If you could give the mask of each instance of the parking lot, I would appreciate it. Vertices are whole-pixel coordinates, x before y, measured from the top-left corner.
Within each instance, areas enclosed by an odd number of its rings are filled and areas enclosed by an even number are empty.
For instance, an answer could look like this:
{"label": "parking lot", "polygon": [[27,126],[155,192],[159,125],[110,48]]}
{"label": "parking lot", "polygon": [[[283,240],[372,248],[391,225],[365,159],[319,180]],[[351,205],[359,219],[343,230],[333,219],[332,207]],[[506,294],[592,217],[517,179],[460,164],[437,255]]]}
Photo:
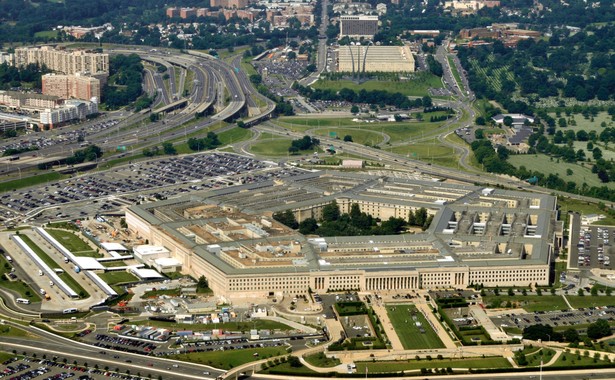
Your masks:
{"label": "parking lot", "polygon": [[548,324],[555,327],[564,326],[575,327],[579,325],[592,323],[600,319],[612,320],[615,316],[615,307],[596,307],[594,308],[580,309],[572,311],[562,311],[523,313],[513,313],[490,317],[496,326],[505,328],[508,327],[518,328],[522,330],[526,327],[537,324]]}
{"label": "parking lot", "polygon": [[577,265],[579,269],[604,268],[610,268],[611,256],[615,251],[613,244],[615,241],[615,230],[611,228],[592,226],[585,226],[580,228],[578,234],[571,233],[572,245],[571,260],[570,262],[572,266]]}
{"label": "parking lot", "polygon": [[[118,210],[121,206],[139,201],[146,197],[163,199],[191,192],[232,185],[258,182],[299,174],[300,170],[292,167],[282,168],[247,157],[221,153],[209,153],[156,160],[147,162],[130,164],[108,171],[85,175],[49,184],[35,189],[28,189],[5,194],[0,197],[0,205],[6,208],[1,212],[8,216],[17,213],[23,214],[40,207],[48,207],[86,201],[98,204],[90,210],[70,211],[66,208],[44,216],[59,219],[79,218],[90,213]],[[98,198],[108,198],[99,203]]]}
{"label": "parking lot", "polygon": [[104,379],[110,377],[127,380],[139,380],[143,377],[133,375],[123,374],[113,371],[74,365],[57,360],[28,357],[21,358],[15,357],[0,364],[0,379],[28,380],[33,379],[49,380],[74,379],[85,380]]}

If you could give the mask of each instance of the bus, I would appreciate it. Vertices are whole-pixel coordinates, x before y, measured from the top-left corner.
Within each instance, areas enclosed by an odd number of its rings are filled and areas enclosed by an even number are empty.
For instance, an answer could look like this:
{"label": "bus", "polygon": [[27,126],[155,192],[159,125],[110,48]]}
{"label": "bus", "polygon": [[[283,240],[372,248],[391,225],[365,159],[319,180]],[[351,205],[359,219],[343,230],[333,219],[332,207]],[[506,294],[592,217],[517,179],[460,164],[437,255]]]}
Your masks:
{"label": "bus", "polygon": [[68,308],[63,310],[63,314],[66,314],[77,313],[78,310],[75,308]]}
{"label": "bus", "polygon": [[15,300],[17,303],[26,304],[30,304],[30,300],[22,298],[18,298]]}

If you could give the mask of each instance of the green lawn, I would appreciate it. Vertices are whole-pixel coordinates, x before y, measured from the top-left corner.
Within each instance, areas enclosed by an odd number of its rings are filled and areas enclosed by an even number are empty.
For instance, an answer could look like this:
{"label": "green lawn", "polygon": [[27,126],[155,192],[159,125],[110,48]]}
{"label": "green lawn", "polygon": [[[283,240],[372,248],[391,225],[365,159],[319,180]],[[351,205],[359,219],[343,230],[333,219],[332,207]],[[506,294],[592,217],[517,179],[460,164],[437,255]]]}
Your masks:
{"label": "green lawn", "polygon": [[[301,367],[293,367],[287,362],[281,363],[273,367],[263,370],[262,373],[274,373],[277,371],[286,375],[286,374],[291,373],[297,376],[310,376],[316,374],[318,374],[302,364]],[[285,378],[290,378],[289,376]]]}
{"label": "green lawn", "polygon": [[568,307],[564,300],[561,296],[543,295],[542,296],[532,295],[524,296],[520,294],[512,296],[506,295],[507,290],[503,288],[500,292],[500,296],[486,296],[482,298],[487,307],[502,308],[510,301],[513,307],[519,307],[524,308],[527,312],[541,311],[568,310]]}
{"label": "green lawn", "polygon": [[16,356],[17,355],[15,355],[11,353],[5,352],[1,352],[0,350],[0,362],[3,362],[8,360]]}
{"label": "green lawn", "polygon": [[578,366],[589,366],[594,365],[598,366],[603,365],[610,364],[610,361],[606,361],[595,359],[591,356],[587,356],[587,357],[583,355],[583,350],[581,350],[579,354],[576,354],[576,349],[574,352],[562,353],[552,366],[558,367],[557,366],[567,367]]}
{"label": "green lawn", "polygon": [[604,295],[596,296],[592,296],[586,293],[586,295],[582,296],[574,295],[570,295],[566,296],[571,305],[575,308],[585,308],[599,306],[615,306],[615,296],[602,296]]}
{"label": "green lawn", "polygon": [[[553,117],[557,123],[560,118],[566,119],[568,126],[564,128],[556,127],[556,130],[560,130],[564,133],[568,130],[572,130],[576,132],[580,130],[584,130],[588,132],[595,130],[598,134],[603,130],[600,123],[605,122],[608,127],[613,127],[615,124],[607,112],[599,112],[592,122],[591,118],[587,119],[581,114],[574,114],[569,117],[562,112],[558,118],[555,112],[552,112],[548,114]],[[572,125],[571,120],[576,121],[576,125]]]}
{"label": "green lawn", "polygon": [[[264,348],[221,351],[203,352],[174,355],[168,356],[171,359],[186,361],[193,363],[202,364],[224,369],[230,369],[249,362],[260,360],[264,358],[272,357],[282,355],[286,353],[285,347],[264,347]],[[258,356],[253,355],[258,352]]]}
{"label": "green lawn", "polygon": [[235,143],[249,139],[253,134],[251,130],[243,128],[236,127],[229,130],[219,133],[218,137],[223,146],[224,145]]}
{"label": "green lawn", "polygon": [[35,33],[34,36],[40,38],[47,38],[51,39],[56,38],[58,37],[59,31],[55,30],[50,30],[52,31],[40,31]]}
{"label": "green lawn", "polygon": [[404,146],[400,146],[390,149],[390,151],[411,158],[439,165],[451,167],[458,167],[458,159],[455,150],[451,147],[441,145],[438,141],[433,144],[409,144]]}
{"label": "green lawn", "polygon": [[340,364],[340,360],[336,358],[329,358],[322,352],[303,357],[310,364],[317,367],[334,367]]}
{"label": "green lawn", "polygon": [[[53,268],[57,268],[58,266],[56,262],[27,236],[21,234],[20,236],[23,240],[39,257],[42,261],[46,263],[49,267]],[[80,284],[69,274],[69,273],[65,272],[58,275],[66,284],[68,286],[78,294],[82,295],[82,298],[86,298],[90,296]]]}
{"label": "green lawn", "polygon": [[100,257],[91,246],[74,233],[67,231],[51,229],[45,230],[52,236],[61,244],[72,253],[77,256]]}
{"label": "green lawn", "polygon": [[5,259],[4,255],[0,255],[0,287],[4,288],[4,289],[13,291],[20,295],[19,297],[28,299],[32,302],[38,302],[41,300],[39,296],[37,291],[30,287],[28,284],[21,280],[11,281],[3,275],[9,273],[11,269],[11,265]]}
{"label": "green lawn", "polygon": [[368,91],[377,90],[382,90],[392,92],[398,92],[408,96],[427,96],[429,88],[442,88],[442,83],[440,78],[432,74],[425,72],[417,72],[410,75],[412,79],[405,81],[388,81],[370,80],[364,83],[358,84],[349,80],[319,80],[311,86],[316,89],[330,89],[336,92],[344,88],[351,89],[358,92],[363,89]]}
{"label": "green lawn", "polygon": [[4,325],[0,325],[0,336],[22,337],[32,335],[27,332],[21,329],[17,328],[13,326]]}
{"label": "green lawn", "polygon": [[[402,344],[405,349],[423,349],[444,348],[445,346],[423,315],[418,311],[414,305],[397,305],[386,307],[387,313]],[[421,332],[416,324],[418,321],[425,332]],[[416,319],[413,318],[413,314]]]}
{"label": "green lawn", "polygon": [[[579,164],[573,163],[567,163],[561,160],[556,159],[543,154],[521,154],[517,155],[510,155],[508,161],[516,167],[525,166],[528,170],[532,170],[544,173],[545,175],[554,174],[566,181],[571,181],[577,183],[578,188],[585,182],[589,186],[606,186],[610,188],[615,188],[615,182],[610,182],[605,184],[601,182],[596,174],[592,173],[589,165],[584,167]],[[567,174],[567,169],[573,170],[571,175]]]}
{"label": "green lawn", "polygon": [[127,264],[126,262],[122,261],[108,261],[102,263],[106,268],[110,268],[126,266]]}
{"label": "green lawn", "polygon": [[17,189],[37,185],[51,181],[55,181],[62,178],[63,176],[56,172],[49,172],[44,174],[39,174],[32,176],[24,178],[0,183],[0,193]]}
{"label": "green lawn", "polygon": [[[255,319],[254,321],[221,323],[213,324],[194,324],[190,325],[190,329],[194,331],[205,331],[215,329],[222,329],[226,331],[248,331],[251,329],[281,330],[285,331],[293,329],[289,326],[279,322],[268,320]],[[172,322],[147,320],[142,320],[138,321],[131,321],[131,324],[142,325],[172,329],[182,330],[186,329],[186,325]]]}
{"label": "green lawn", "polygon": [[365,129],[359,128],[335,128],[334,130],[326,129],[319,129],[315,131],[315,134],[322,136],[329,137],[331,132],[335,132],[340,139],[344,139],[344,136],[349,135],[352,137],[352,141],[359,144],[380,145],[384,140],[383,136],[376,132]]}
{"label": "green lawn", "polygon": [[[267,133],[263,133],[255,143],[251,144],[249,149],[252,153],[265,156],[284,156],[289,155],[288,149],[291,145],[292,139],[281,137]],[[313,149],[298,152],[299,155],[303,155],[312,154],[313,152],[317,152],[321,153],[323,151],[318,146]]]}
{"label": "green lawn", "polygon": [[135,282],[140,280],[135,276],[130,273],[123,271],[112,271],[103,273],[97,275],[109,285],[113,285],[130,282]]}
{"label": "green lawn", "polygon": [[485,358],[459,359],[428,360],[424,359],[419,360],[397,361],[358,362],[357,363],[357,373],[361,374],[365,373],[365,367],[368,367],[368,373],[397,372],[408,370],[415,370],[423,368],[445,368],[449,367],[454,368],[510,368],[511,364],[504,357],[489,357]]}

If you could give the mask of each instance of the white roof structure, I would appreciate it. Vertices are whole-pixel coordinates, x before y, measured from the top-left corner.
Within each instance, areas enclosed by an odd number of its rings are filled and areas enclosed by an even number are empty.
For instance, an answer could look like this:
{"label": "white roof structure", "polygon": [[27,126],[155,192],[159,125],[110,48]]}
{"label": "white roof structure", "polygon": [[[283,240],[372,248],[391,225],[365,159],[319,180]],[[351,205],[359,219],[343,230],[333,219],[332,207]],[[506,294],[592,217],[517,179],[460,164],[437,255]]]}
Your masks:
{"label": "white roof structure", "polygon": [[102,264],[92,257],[75,257],[75,264],[80,268],[83,270],[104,270],[105,268]]}
{"label": "white roof structure", "polygon": [[169,254],[170,252],[169,250],[162,246],[146,245],[141,245],[133,247],[133,252],[141,256],[153,255],[164,254]]}
{"label": "white roof structure", "polygon": [[165,257],[161,258],[154,259],[154,263],[158,266],[163,267],[178,266],[182,266],[182,263],[176,259],[174,258],[170,258]]}
{"label": "white roof structure", "polygon": [[107,251],[128,251],[128,249],[121,244],[117,243],[101,243],[101,246]]}
{"label": "white roof structure", "polygon": [[147,269],[131,268],[131,272],[141,279],[149,279],[164,278],[164,276],[160,274],[156,271],[151,269]]}

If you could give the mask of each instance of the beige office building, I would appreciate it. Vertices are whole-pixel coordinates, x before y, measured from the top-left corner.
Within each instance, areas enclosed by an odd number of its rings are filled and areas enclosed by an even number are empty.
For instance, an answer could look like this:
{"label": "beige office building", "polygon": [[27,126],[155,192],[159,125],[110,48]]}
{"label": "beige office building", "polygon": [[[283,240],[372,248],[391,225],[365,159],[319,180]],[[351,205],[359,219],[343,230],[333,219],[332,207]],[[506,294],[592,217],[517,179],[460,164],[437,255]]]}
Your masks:
{"label": "beige office building", "polygon": [[[556,198],[548,195],[373,176],[334,172],[330,173],[310,173],[266,184],[253,184],[208,191],[199,195],[134,206],[127,210],[126,219],[129,229],[152,244],[165,247],[182,265],[182,271],[197,278],[204,274],[216,294],[230,298],[273,297],[308,293],[308,289],[318,292],[355,290],[364,291],[405,291],[424,288],[464,288],[474,284],[506,286],[548,285],[553,253],[561,243],[561,223],[557,221]],[[309,214],[317,218],[322,206],[335,200],[343,213],[354,203],[359,204],[362,211],[382,219],[397,215],[403,217],[410,210],[427,209],[433,220],[427,231],[400,235],[308,238],[272,219],[273,213],[290,209],[300,218]]]}
{"label": "beige office building", "polygon": [[415,63],[414,58],[408,46],[375,46],[371,45],[363,46],[350,45],[339,47],[337,63],[338,65],[337,70],[340,72],[351,72],[355,73],[362,72],[415,72]]}
{"label": "beige office building", "polygon": [[347,37],[359,39],[361,38],[372,39],[378,31],[378,15],[342,15],[340,18],[340,38]]}

